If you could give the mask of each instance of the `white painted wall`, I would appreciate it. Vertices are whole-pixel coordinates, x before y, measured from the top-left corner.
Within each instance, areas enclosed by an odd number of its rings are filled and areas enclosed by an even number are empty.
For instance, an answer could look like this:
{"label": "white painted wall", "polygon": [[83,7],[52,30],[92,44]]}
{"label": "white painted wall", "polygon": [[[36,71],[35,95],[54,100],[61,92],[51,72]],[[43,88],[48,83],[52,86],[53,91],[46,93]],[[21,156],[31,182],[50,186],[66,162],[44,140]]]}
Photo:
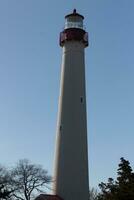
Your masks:
{"label": "white painted wall", "polygon": [[85,82],[85,73],[84,50],[84,45],[82,42],[72,41],[67,41],[63,47],[63,49],[61,75],[60,93],[59,102],[58,118],[56,138],[56,151],[55,155],[54,176],[54,194],[61,196],[65,200],[88,200],[89,193],[88,178],[88,166],[87,143],[87,134],[86,105]]}

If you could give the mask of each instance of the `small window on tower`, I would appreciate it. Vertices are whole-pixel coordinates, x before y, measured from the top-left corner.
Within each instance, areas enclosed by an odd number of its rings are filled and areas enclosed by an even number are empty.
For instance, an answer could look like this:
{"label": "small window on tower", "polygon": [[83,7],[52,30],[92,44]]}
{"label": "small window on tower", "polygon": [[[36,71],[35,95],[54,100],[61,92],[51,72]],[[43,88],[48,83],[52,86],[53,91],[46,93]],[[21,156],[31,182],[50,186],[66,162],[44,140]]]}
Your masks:
{"label": "small window on tower", "polygon": [[85,102],[84,101],[83,97],[80,97],[80,98],[81,103]]}
{"label": "small window on tower", "polygon": [[62,130],[62,126],[60,124],[60,132]]}

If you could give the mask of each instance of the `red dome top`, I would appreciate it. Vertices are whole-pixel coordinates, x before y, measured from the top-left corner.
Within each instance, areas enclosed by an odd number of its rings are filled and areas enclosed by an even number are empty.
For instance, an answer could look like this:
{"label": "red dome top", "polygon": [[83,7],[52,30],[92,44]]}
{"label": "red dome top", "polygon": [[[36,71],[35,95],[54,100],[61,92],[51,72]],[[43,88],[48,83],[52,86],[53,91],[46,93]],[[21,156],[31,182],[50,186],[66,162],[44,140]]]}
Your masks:
{"label": "red dome top", "polygon": [[77,12],[75,8],[73,11],[73,13],[66,15],[65,18],[67,18],[73,16],[78,16],[82,18],[83,20],[84,18],[84,16],[83,16],[78,13]]}

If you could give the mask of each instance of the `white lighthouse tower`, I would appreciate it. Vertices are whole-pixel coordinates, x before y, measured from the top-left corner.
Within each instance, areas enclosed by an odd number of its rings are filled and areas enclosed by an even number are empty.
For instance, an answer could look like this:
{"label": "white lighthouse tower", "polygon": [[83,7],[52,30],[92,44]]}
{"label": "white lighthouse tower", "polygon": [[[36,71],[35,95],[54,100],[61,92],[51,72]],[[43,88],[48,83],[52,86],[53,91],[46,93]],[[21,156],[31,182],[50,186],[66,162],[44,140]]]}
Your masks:
{"label": "white lighthouse tower", "polygon": [[87,141],[87,129],[86,106],[85,76],[85,49],[88,45],[88,39],[87,34],[84,29],[83,23],[84,17],[76,12],[75,10],[70,14],[65,17],[65,26],[64,30],[60,33],[60,45],[63,49],[62,54],[61,79],[60,86],[60,94],[59,99],[58,118],[56,138],[56,148],[54,170],[54,183],[53,190],[54,195],[58,195],[60,197],[64,200],[89,200],[88,170],[88,164]]}
{"label": "white lighthouse tower", "polygon": [[56,146],[54,168],[54,175],[53,194],[42,194],[38,196],[35,200],[88,200],[89,198],[88,168],[88,161],[87,138],[87,129],[86,106],[85,76],[85,49],[88,45],[88,35],[84,28],[83,23],[84,17],[76,12],[75,8],[73,12],[65,17],[65,26],[64,30],[60,33],[60,45],[63,49],[62,56],[61,77],[59,101],[58,116],[57,131],[56,136]]}

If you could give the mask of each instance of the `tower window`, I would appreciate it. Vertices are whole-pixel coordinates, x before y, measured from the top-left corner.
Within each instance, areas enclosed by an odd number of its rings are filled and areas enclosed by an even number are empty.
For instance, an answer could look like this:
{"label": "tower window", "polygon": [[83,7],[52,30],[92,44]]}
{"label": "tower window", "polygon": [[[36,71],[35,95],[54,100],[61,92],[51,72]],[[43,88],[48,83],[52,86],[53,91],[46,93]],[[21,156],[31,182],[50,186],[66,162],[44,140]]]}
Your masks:
{"label": "tower window", "polygon": [[60,124],[60,132],[62,130],[62,126]]}
{"label": "tower window", "polygon": [[83,103],[84,101],[83,97],[80,97],[80,102]]}

